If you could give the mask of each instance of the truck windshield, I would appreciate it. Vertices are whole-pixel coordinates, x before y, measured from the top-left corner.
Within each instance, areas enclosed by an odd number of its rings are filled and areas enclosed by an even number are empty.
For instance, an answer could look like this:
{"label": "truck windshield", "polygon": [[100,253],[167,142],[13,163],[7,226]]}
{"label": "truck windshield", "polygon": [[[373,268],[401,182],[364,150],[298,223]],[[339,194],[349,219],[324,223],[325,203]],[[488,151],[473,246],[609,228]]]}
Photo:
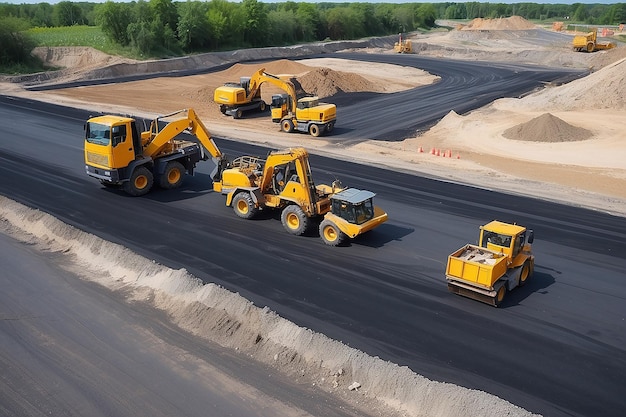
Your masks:
{"label": "truck windshield", "polygon": [[102,145],[109,145],[111,136],[110,126],[102,124],[96,123],[87,123],[86,132],[86,142]]}
{"label": "truck windshield", "polygon": [[374,215],[374,211],[372,199],[368,199],[364,201],[355,204],[339,200],[333,200],[332,205],[332,213],[354,224],[362,224],[372,219]]}
{"label": "truck windshield", "polygon": [[485,230],[483,234],[483,240],[481,243],[481,247],[487,247],[487,243],[489,243],[500,246],[505,247],[510,247],[512,238],[510,235],[500,234],[491,231]]}

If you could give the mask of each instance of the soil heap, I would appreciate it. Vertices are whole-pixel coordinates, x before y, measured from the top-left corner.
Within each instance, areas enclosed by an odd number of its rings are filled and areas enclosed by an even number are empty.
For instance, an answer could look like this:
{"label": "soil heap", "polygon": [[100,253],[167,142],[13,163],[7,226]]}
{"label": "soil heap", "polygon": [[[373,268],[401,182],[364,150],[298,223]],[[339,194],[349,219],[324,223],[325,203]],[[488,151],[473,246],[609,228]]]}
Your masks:
{"label": "soil heap", "polygon": [[536,29],[535,25],[522,17],[518,16],[510,16],[512,17],[504,18],[490,19],[476,18],[466,25],[461,27],[460,30],[523,30]]}
{"label": "soil heap", "polygon": [[565,142],[580,141],[588,139],[594,135],[589,130],[571,125],[559,118],[549,113],[546,113],[531,120],[508,129],[503,132],[503,136],[509,139],[525,141],[542,142]]}

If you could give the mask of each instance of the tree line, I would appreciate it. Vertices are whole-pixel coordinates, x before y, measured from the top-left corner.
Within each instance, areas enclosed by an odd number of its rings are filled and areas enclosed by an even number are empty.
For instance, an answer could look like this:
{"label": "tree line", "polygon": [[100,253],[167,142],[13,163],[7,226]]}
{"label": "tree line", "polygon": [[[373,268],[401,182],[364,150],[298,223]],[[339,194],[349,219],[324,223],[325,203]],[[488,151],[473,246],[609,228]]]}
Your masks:
{"label": "tree line", "polygon": [[312,3],[288,1],[281,3],[263,3],[256,0],[243,0],[239,3],[222,0],[176,2],[171,0],[139,0],[127,3],[112,2],[98,3],[63,1],[53,5],[47,3],[29,4],[12,4],[0,3],[0,64],[21,59],[28,55],[33,45],[23,31],[30,27],[59,27],[79,25],[99,26],[109,40],[145,56],[169,56],[195,52],[203,52],[254,47],[279,46],[316,41],[357,39],[372,36],[381,36],[435,27],[435,19],[464,19],[505,17],[516,15],[529,19],[565,19],[590,24],[616,24],[626,21],[626,3],[610,5],[594,4],[549,4],[519,3],[515,4],[470,2],[464,3],[409,3],[401,4],[379,3]]}

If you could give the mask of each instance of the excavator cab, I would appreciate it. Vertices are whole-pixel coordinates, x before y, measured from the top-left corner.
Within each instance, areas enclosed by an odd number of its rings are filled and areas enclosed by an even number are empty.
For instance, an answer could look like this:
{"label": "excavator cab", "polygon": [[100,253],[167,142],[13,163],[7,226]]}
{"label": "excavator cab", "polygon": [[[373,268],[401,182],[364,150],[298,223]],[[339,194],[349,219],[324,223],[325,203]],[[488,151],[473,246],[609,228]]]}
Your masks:
{"label": "excavator cab", "polygon": [[359,225],[364,223],[373,218],[374,212],[373,197],[376,195],[370,191],[359,190],[352,188],[349,188],[331,196],[331,212],[337,216],[345,220],[350,223]]}

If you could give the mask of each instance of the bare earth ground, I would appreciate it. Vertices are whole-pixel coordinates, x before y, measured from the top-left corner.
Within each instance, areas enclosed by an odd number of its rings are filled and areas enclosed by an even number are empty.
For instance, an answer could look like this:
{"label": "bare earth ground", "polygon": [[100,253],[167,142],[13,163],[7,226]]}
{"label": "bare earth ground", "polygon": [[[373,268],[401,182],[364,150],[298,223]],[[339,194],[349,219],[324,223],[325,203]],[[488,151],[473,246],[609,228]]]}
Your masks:
{"label": "bare earth ground", "polygon": [[[385,143],[370,141],[348,148],[351,158],[489,188],[524,194],[602,210],[621,215],[626,214],[626,105],[623,98],[626,94],[626,46],[591,54],[572,52],[569,41],[541,44],[541,29],[527,30],[533,25],[519,17],[476,22],[458,30],[416,36],[412,41],[419,54],[461,59],[486,59],[595,69],[590,76],[559,87],[550,87],[521,99],[503,99],[463,116],[451,113],[436,126],[417,137],[398,142]],[[109,85],[75,88],[38,93],[25,91],[19,84],[0,84],[6,93],[108,112],[118,112],[151,117],[190,107],[197,111],[214,135],[261,143],[272,147],[305,146],[312,152],[331,154],[340,158],[348,150],[305,135],[285,135],[267,118],[255,117],[237,120],[222,115],[212,99],[213,90],[227,81],[237,81],[259,69],[259,64],[236,64],[227,70],[217,73],[179,78],[167,77]],[[414,68],[337,59],[283,60],[264,63],[267,72],[275,74],[292,74],[307,92],[327,98],[338,91],[362,91],[393,92],[434,82],[436,77]],[[112,57],[86,48],[65,48],[60,50],[46,49],[38,52],[53,66],[67,66],[56,82],[78,79],[95,68],[130,61]],[[504,132],[550,114],[559,126],[541,126],[527,130],[527,137],[507,138]],[[564,129],[591,131],[591,136],[576,141],[553,134]],[[280,92],[275,86],[264,86],[263,97],[269,102],[272,94]],[[375,53],[392,53],[388,50],[371,49]],[[537,139],[543,132],[546,138]]]}
{"label": "bare earth ground", "polygon": [[[413,37],[414,47],[420,54],[460,59],[486,59],[595,69],[592,75],[560,87],[550,87],[521,99],[504,99],[464,116],[449,114],[438,125],[417,137],[394,143],[366,142],[347,149],[305,135],[285,134],[264,117],[236,120],[223,116],[212,101],[213,89],[227,81],[237,81],[240,76],[250,76],[259,66],[236,65],[221,73],[180,78],[163,78],[128,83],[31,93],[18,83],[0,83],[1,92],[100,111],[135,114],[150,117],[189,107],[196,109],[214,135],[264,144],[273,147],[304,146],[313,152],[354,159],[496,189],[542,197],[626,215],[626,133],[625,91],[626,47],[595,54],[573,53],[568,43],[545,43],[530,38],[526,21],[493,21],[494,29],[489,29],[489,22],[475,22],[474,31],[466,29]],[[0,231],[68,257],[67,267],[115,291],[124,291],[131,302],[145,302],[168,313],[172,320],[186,330],[280,368],[295,378],[336,394],[368,411],[367,415],[440,416],[490,415],[527,416],[531,413],[491,395],[425,379],[405,368],[379,360],[284,320],[272,312],[212,284],[202,285],[185,271],[165,268],[115,245],[61,224],[58,220],[0,197]],[[314,60],[281,60],[265,64],[268,73],[290,73],[320,97],[330,96],[338,85],[344,90],[392,92],[434,82],[435,77],[415,69],[334,59]],[[67,67],[56,74],[56,81],[80,79],[101,67],[127,61],[82,48],[58,48],[37,51],[53,66]],[[388,50],[371,49],[373,53],[392,53]],[[380,404],[391,407],[395,412],[376,407]],[[263,91],[270,96],[274,91],[270,86]],[[349,389],[357,381],[362,388]],[[450,150],[451,157],[440,156]],[[134,69],[141,72],[141,62]]]}

